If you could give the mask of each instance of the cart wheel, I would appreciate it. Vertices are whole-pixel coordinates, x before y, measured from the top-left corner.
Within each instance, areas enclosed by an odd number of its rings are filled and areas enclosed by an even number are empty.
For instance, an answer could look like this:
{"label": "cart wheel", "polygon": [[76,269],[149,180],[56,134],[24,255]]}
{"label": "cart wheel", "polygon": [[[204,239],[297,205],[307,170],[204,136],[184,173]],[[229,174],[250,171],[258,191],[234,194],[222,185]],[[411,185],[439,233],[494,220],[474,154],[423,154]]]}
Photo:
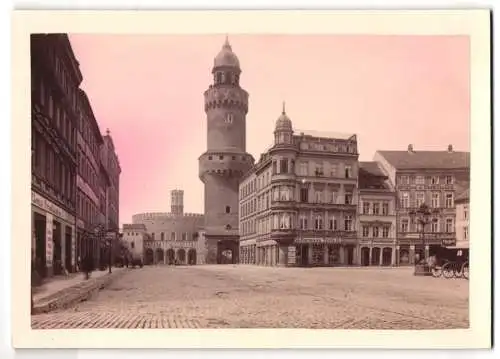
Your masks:
{"label": "cart wheel", "polygon": [[433,277],[437,278],[441,276],[443,271],[443,268],[440,266],[436,266],[432,268],[432,273]]}
{"label": "cart wheel", "polygon": [[462,277],[468,280],[469,278],[469,264],[470,263],[466,262],[462,265],[462,271],[461,269],[462,275]]}
{"label": "cart wheel", "polygon": [[445,278],[448,279],[453,278],[454,274],[454,263],[450,262],[450,263],[445,264],[442,269],[442,273]]}

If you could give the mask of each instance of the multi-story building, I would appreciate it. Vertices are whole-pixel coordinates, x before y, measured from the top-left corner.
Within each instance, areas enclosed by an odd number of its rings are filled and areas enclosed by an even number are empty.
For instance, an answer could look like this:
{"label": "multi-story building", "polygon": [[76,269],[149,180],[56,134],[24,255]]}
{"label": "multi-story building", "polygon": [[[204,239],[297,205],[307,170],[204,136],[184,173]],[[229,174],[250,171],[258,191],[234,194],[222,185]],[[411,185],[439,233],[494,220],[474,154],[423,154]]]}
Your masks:
{"label": "multi-story building", "polygon": [[[389,178],[396,190],[397,200],[397,233],[398,259],[399,264],[414,264],[416,257],[423,258],[438,252],[444,246],[452,244],[456,241],[455,224],[455,199],[457,186],[469,187],[470,159],[470,152],[455,152],[450,144],[446,151],[415,151],[412,145],[408,145],[408,151],[377,151],[374,158]],[[427,204],[432,212],[429,224],[424,227],[424,234],[422,238],[422,230],[412,218],[411,213],[417,210],[423,203]]]}
{"label": "multi-story building", "polygon": [[392,266],[397,265],[396,246],[396,234],[397,230],[396,221],[396,196],[395,191],[388,178],[382,171],[377,162],[359,162],[359,168],[358,181],[359,193],[358,222],[358,230],[359,246],[357,263],[363,266],[374,265]]}
{"label": "multi-story building", "polygon": [[106,183],[102,182],[100,150],[104,142],[90,103],[86,94],[81,88],[78,92],[78,108],[79,118],[77,132],[78,159],[77,186],[77,258],[83,258],[90,254],[95,261],[95,267],[99,264],[100,246],[98,237],[94,235],[95,229],[106,224],[102,210],[102,192],[106,190]]}
{"label": "multi-story building", "polygon": [[150,239],[144,241],[145,258],[145,264],[171,264],[175,263],[184,264],[201,264],[205,263],[206,251],[204,243],[204,235],[202,234],[204,222],[204,218],[203,214],[183,213],[183,190],[173,190],[171,193],[171,213],[142,213],[134,215],[132,218],[133,225],[143,225],[150,236]]}
{"label": "multi-story building", "polygon": [[356,135],[327,134],[308,131],[298,131],[294,133],[291,121],[283,109],[282,115],[277,120],[274,135],[274,144],[244,176],[239,188],[240,221],[239,226],[241,230],[240,246],[242,263],[254,263],[264,265],[297,266],[350,265],[355,264],[357,240],[356,226],[358,158]]}
{"label": "multi-story building", "polygon": [[248,94],[240,85],[240,64],[227,39],[214,61],[212,72],[214,81],[204,93],[205,110],[207,117],[207,151],[199,157],[199,176],[204,185],[204,193],[205,233],[208,249],[206,263],[238,263],[239,245],[238,212],[238,188],[242,176],[253,165],[253,157],[246,152],[246,115],[248,111]]}
{"label": "multi-story building", "polygon": [[456,211],[456,248],[469,249],[469,205],[470,201],[469,196],[469,188],[465,188],[458,192],[455,199]]}
{"label": "multi-story building", "polygon": [[[119,160],[109,129],[107,129],[106,133],[103,137],[103,144],[101,148],[100,156],[103,167],[101,170],[105,173],[102,174],[103,182],[109,185],[103,190],[105,203],[104,209],[105,229],[107,233],[106,237],[106,241],[101,242],[100,257],[109,258],[111,255],[111,261],[115,261],[120,256],[119,221],[119,185],[121,170]],[[107,251],[112,250],[111,254]]]}
{"label": "multi-story building", "polygon": [[119,185],[121,170],[119,160],[109,129],[107,129],[106,133],[103,137],[104,143],[101,149],[101,160],[108,175],[110,185],[107,189],[106,196],[106,202],[107,204],[105,216],[107,225],[107,230],[114,230],[118,231],[119,225]]}
{"label": "multi-story building", "polygon": [[76,197],[77,142],[75,129],[77,126],[78,88],[82,80],[82,75],[66,34],[32,34],[30,41],[31,68],[32,148],[32,258],[37,272],[42,277],[74,271],[76,267],[75,257]]}

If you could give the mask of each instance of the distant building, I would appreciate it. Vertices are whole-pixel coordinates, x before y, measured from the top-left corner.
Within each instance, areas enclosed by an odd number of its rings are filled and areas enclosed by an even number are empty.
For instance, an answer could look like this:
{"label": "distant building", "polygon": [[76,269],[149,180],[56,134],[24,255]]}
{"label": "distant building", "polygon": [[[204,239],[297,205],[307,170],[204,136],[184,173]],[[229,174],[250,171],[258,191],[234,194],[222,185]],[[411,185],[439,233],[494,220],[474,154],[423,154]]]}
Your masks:
{"label": "distant building", "polygon": [[78,124],[77,110],[78,106],[78,88],[82,80],[79,64],[75,58],[67,34],[30,34],[31,76],[31,203],[32,251],[32,259],[36,270],[42,278],[76,270],[76,191],[77,153],[77,139],[75,135]]}
{"label": "distant building", "polygon": [[173,190],[171,193],[171,213],[142,213],[134,215],[132,218],[133,225],[143,225],[150,236],[150,239],[144,241],[145,255],[145,264],[172,264],[176,262],[180,264],[201,264],[205,263],[206,251],[203,232],[204,218],[203,214],[183,213],[183,190]]}
{"label": "distant building", "polygon": [[357,177],[358,173],[358,156],[356,134],[345,135],[306,131],[294,131],[290,120],[284,109],[276,124],[274,134],[274,144],[244,176],[239,188],[240,222],[240,262],[263,265],[296,266],[316,266],[355,265],[358,257],[357,250],[356,212],[358,201]]}
{"label": "distant building", "polygon": [[122,231],[123,235],[122,238],[122,242],[129,252],[133,258],[140,257],[144,261],[144,244],[150,237],[144,224],[124,224]]}
{"label": "distant building", "polygon": [[396,193],[386,174],[380,168],[378,162],[360,162],[358,179],[359,193],[358,221],[359,255],[357,263],[363,266],[374,265],[392,266],[398,265],[397,250],[396,202]]}
{"label": "distant building", "polygon": [[[374,158],[395,187],[397,199],[397,236],[398,256],[400,264],[414,264],[416,254],[423,258],[433,254],[440,250],[441,246],[452,245],[456,240],[455,226],[456,220],[455,209],[456,187],[469,186],[470,160],[470,152],[456,152],[451,145],[444,151],[416,151],[410,144],[407,151],[377,151]],[[410,213],[420,207],[423,202],[427,204],[433,212],[429,223],[425,228],[425,242],[420,238],[421,232],[411,218]]]}
{"label": "distant building", "polygon": [[469,248],[470,239],[469,236],[469,224],[470,212],[469,205],[470,201],[469,194],[469,187],[459,192],[458,191],[455,199],[456,211],[456,247],[465,249]]}

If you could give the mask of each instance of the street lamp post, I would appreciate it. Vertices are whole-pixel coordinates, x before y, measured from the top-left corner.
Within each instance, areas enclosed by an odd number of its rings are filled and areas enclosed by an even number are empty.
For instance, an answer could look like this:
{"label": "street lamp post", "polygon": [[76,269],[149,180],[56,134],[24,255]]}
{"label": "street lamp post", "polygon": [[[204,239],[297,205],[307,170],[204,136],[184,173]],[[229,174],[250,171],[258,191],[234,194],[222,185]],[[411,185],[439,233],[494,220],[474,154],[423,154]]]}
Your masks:
{"label": "street lamp post", "polygon": [[[425,233],[425,228],[431,221],[431,217],[432,213],[433,213],[425,203],[422,203],[418,209],[409,212],[410,217],[412,223],[415,223],[420,226],[418,227],[420,240],[424,248],[424,258],[426,258],[426,250],[425,250],[427,243]],[[415,275],[421,274],[422,275],[428,275],[432,274],[429,267],[424,265],[423,272],[421,273],[417,271],[418,261],[415,264],[416,271],[415,269]]]}

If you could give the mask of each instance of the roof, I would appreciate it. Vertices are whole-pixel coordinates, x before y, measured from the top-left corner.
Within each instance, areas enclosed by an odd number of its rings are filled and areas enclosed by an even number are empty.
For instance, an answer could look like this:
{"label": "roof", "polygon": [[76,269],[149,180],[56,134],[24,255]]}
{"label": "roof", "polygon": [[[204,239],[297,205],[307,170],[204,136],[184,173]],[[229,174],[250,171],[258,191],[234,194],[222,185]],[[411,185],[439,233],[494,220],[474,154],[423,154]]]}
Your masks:
{"label": "roof", "polygon": [[318,138],[340,139],[341,140],[352,140],[356,141],[356,135],[352,133],[329,132],[327,131],[306,130],[300,129],[295,129],[294,131],[294,135],[297,136],[310,136]]}
{"label": "roof", "polygon": [[360,160],[359,165],[360,172],[364,172],[372,176],[383,177],[387,177],[385,173],[381,170],[377,162],[373,161],[361,161]]}
{"label": "roof", "polygon": [[455,202],[466,202],[470,200],[469,195],[469,188],[467,188],[460,192],[456,192],[458,193],[455,199]]}
{"label": "roof", "polygon": [[428,151],[377,151],[382,156],[394,167],[399,170],[404,169],[461,169],[470,168],[470,152]]}

